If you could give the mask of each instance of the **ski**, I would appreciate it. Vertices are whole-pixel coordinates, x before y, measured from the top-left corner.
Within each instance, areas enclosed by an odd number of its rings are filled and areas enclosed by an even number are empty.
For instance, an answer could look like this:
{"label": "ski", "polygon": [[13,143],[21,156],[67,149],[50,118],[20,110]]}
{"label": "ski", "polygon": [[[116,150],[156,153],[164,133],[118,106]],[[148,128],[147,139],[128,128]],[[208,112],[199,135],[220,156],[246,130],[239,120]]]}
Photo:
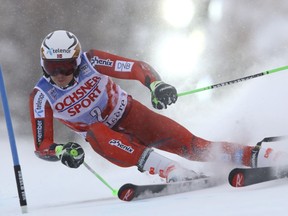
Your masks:
{"label": "ski", "polygon": [[243,187],[251,185],[269,181],[283,178],[288,177],[288,166],[282,166],[276,167],[268,167],[248,168],[236,168],[231,171],[228,178],[230,185],[234,187]]}
{"label": "ski", "polygon": [[172,183],[154,184],[142,185],[138,185],[130,183],[125,184],[121,186],[118,192],[118,196],[120,200],[126,201],[139,200],[158,197],[163,196],[192,191],[206,188],[211,187],[217,184],[217,180],[215,179],[216,178],[204,176],[206,177],[202,177],[195,179],[187,181],[178,182]]}

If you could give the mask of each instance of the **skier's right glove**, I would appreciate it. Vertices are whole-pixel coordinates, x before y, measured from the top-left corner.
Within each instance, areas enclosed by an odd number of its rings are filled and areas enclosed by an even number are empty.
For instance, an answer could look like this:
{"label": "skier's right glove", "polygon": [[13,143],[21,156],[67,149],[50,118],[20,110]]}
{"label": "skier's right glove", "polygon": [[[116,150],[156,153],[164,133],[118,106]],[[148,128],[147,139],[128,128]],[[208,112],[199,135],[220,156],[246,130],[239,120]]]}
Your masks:
{"label": "skier's right glove", "polygon": [[58,144],[55,149],[56,155],[61,161],[62,163],[68,167],[73,168],[78,168],[84,161],[85,154],[83,148],[78,144],[73,142],[69,142],[66,144]]}
{"label": "skier's right glove", "polygon": [[161,81],[155,81],[150,84],[151,96],[151,101],[154,108],[160,110],[164,108],[165,110],[169,104],[170,106],[171,104],[176,102],[177,100],[177,92],[176,88],[172,86]]}

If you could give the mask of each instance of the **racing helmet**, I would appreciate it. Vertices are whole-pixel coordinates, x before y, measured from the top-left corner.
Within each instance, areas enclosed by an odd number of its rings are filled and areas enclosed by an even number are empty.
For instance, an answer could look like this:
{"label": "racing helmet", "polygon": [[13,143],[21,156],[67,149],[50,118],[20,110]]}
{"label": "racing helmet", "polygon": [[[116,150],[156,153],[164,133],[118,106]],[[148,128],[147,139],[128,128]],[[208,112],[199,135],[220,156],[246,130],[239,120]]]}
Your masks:
{"label": "racing helmet", "polygon": [[80,43],[76,36],[72,33],[68,31],[62,30],[58,30],[50,33],[46,36],[41,45],[40,51],[41,65],[43,69],[45,76],[54,76],[58,74],[62,74],[67,76],[73,74],[76,76],[78,75],[78,68],[81,62],[81,56],[82,52]]}

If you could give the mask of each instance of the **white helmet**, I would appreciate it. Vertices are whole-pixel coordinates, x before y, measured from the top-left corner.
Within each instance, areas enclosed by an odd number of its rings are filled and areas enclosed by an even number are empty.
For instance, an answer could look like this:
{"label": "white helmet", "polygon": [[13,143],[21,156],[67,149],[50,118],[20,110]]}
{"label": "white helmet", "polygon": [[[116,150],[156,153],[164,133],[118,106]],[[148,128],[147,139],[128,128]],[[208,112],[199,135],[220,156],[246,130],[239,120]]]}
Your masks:
{"label": "white helmet", "polygon": [[81,56],[82,52],[80,43],[76,36],[72,33],[64,30],[58,30],[48,34],[43,41],[40,49],[41,65],[45,72],[47,76],[48,75],[54,76],[60,73],[60,74],[69,75],[76,72],[81,62]]}

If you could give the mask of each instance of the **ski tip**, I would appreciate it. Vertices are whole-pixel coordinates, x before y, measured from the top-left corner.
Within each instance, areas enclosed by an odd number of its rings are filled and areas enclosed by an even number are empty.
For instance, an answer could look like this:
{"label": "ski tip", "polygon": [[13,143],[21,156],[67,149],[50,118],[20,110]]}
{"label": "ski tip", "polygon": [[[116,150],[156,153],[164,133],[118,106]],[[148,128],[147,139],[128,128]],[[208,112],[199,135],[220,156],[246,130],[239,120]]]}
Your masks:
{"label": "ski tip", "polygon": [[121,200],[126,201],[130,201],[134,198],[135,194],[135,186],[133,184],[127,183],[129,184],[126,184],[122,186],[121,187],[118,192],[118,198]]}
{"label": "ski tip", "polygon": [[237,173],[234,175],[230,184],[234,187],[243,187],[245,185],[244,181],[244,177],[243,173],[239,173],[241,172]]}
{"label": "ski tip", "polygon": [[229,174],[228,180],[230,185],[233,187],[244,187],[245,185],[245,176],[244,174],[240,169],[236,168],[237,169],[233,169]]}
{"label": "ski tip", "polygon": [[234,170],[230,172],[228,179],[231,186],[236,187],[243,187],[245,184],[244,179],[244,175],[241,171],[240,173],[237,169],[234,169]]}

